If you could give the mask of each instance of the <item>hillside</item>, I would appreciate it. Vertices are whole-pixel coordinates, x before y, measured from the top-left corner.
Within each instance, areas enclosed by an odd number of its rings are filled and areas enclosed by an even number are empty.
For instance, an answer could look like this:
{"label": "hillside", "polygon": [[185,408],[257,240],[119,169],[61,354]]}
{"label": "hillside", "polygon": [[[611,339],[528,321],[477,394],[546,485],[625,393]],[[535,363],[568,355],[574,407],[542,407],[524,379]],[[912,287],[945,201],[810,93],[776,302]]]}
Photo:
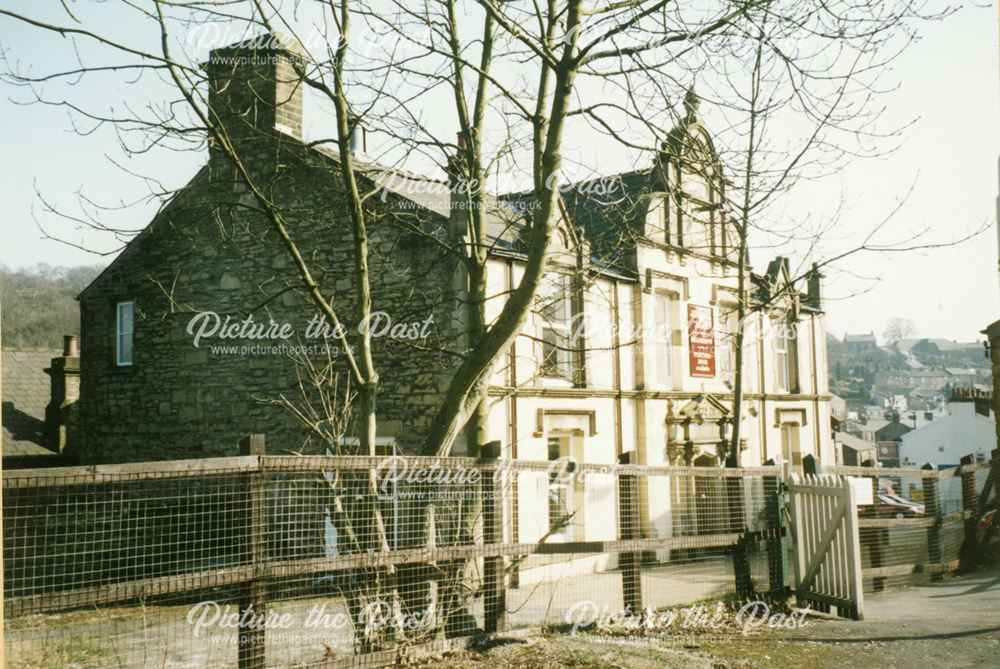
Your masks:
{"label": "hillside", "polygon": [[59,267],[41,264],[22,270],[12,270],[0,265],[0,320],[4,347],[33,347],[60,348],[62,344],[62,335],[79,333],[79,305],[75,298],[97,275],[102,269],[97,266]]}
{"label": "hillside", "polygon": [[827,336],[829,371],[829,383],[831,392],[845,399],[869,400],[873,393],[908,395],[911,390],[928,387],[944,391],[955,385],[972,385],[986,382],[989,377],[989,363],[980,344],[973,342],[960,343],[942,339],[926,338],[906,339],[889,347],[880,347],[859,351],[853,349],[831,334]]}
{"label": "hillside", "polygon": [[877,373],[881,371],[908,369],[904,355],[881,348],[860,352],[851,351],[840,339],[828,334],[827,339],[828,362],[830,375],[829,382],[831,392],[846,399],[868,399]]}

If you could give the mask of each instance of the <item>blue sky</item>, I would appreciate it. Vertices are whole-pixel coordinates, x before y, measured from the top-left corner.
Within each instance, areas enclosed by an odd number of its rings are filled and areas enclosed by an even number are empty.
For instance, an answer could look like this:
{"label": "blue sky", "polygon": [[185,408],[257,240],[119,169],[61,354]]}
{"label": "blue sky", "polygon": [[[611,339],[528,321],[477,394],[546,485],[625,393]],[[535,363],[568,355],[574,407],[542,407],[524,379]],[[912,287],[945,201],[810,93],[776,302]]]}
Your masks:
{"label": "blue sky", "polygon": [[[899,86],[881,99],[888,117],[902,122],[916,118],[900,151],[882,159],[855,162],[841,173],[812,186],[789,205],[797,215],[827,214],[843,200],[846,204],[831,250],[851,244],[909,193],[894,223],[899,234],[928,228],[928,239],[950,239],[995,220],[1000,144],[997,10],[994,5],[965,7],[945,21],[923,25],[921,39],[894,63],[888,78]],[[25,100],[25,93],[0,84],[0,125],[5,131],[0,151],[0,262],[14,268],[41,262],[57,265],[105,263],[110,260],[42,238],[34,219],[41,220],[52,233],[89,249],[112,251],[120,245],[110,234],[98,234],[44,214],[44,205],[35,190],[62,207],[78,210],[78,193],[110,206],[141,201],[150,185],[124,173],[107,159],[121,157],[113,131],[104,127],[83,138],[74,132],[65,108],[14,105],[8,98]],[[997,234],[993,229],[958,247],[902,254],[868,254],[852,256],[827,274],[827,328],[834,333],[880,331],[891,316],[913,319],[920,334],[967,340],[979,338],[978,330],[1000,317],[1000,285],[997,268]],[[0,21],[0,44],[9,58],[45,72],[71,54],[65,41],[43,35]],[[130,170],[155,176],[170,188],[182,185],[204,159],[202,155],[163,150],[132,159]],[[134,84],[95,80],[76,93],[86,100],[121,107],[124,100],[136,106],[157,98],[163,84],[148,76]],[[113,214],[108,220],[118,227],[134,229],[143,226],[156,206],[142,203]],[[607,147],[589,147],[585,139],[574,149],[571,136],[566,143],[584,161],[590,152],[605,164],[626,163],[626,156],[607,156]],[[148,28],[122,21],[111,28],[140,42]],[[773,255],[768,248],[756,248],[752,259],[760,267]],[[145,43],[155,45],[155,34]]]}

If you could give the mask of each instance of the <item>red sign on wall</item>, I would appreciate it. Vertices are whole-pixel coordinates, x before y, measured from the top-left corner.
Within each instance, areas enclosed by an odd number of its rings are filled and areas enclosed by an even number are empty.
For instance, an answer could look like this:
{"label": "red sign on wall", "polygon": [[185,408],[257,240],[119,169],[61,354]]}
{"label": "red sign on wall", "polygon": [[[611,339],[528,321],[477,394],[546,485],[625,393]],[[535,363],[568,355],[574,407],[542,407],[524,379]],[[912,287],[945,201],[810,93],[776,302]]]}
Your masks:
{"label": "red sign on wall", "polygon": [[716,372],[715,361],[715,345],[713,315],[711,307],[688,304],[689,359],[691,376],[700,377],[714,377]]}

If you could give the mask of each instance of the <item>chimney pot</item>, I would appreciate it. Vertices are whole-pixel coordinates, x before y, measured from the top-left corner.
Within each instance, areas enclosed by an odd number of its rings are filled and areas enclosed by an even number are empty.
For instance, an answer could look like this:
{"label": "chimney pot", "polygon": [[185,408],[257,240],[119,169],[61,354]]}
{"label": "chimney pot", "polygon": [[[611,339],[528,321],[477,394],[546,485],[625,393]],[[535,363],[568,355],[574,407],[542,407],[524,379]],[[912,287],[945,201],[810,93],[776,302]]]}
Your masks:
{"label": "chimney pot", "polygon": [[77,338],[75,335],[65,335],[63,338],[63,356],[70,357],[79,357]]}

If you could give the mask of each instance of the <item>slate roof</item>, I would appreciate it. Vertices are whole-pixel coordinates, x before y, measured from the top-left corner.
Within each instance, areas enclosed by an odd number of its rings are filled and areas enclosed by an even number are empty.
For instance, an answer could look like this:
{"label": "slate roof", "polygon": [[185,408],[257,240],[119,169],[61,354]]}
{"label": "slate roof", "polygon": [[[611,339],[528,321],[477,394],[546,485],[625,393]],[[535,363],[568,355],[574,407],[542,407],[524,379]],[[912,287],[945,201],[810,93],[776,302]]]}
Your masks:
{"label": "slate roof", "polygon": [[650,168],[601,177],[568,185],[562,190],[562,197],[568,214],[574,225],[582,228],[591,244],[592,253],[609,266],[624,270],[635,270],[634,244],[641,233],[649,197],[662,189],[657,170]]}
{"label": "slate roof", "polygon": [[989,370],[984,369],[966,368],[946,367],[945,370],[948,374],[955,376],[976,376],[989,374]]}
{"label": "slate roof", "polygon": [[889,425],[891,421],[880,419],[872,419],[864,423],[862,427],[864,432],[876,432]]}
{"label": "slate roof", "polygon": [[913,428],[899,422],[893,422],[875,431],[875,437],[876,441],[898,441],[905,434],[913,430]]}
{"label": "slate roof", "polygon": [[45,409],[50,399],[50,378],[44,371],[61,352],[54,349],[6,349],[2,352],[2,453],[5,458],[43,455],[57,457],[56,453],[46,447],[44,436]]}
{"label": "slate roof", "polygon": [[856,451],[874,450],[875,446],[874,442],[867,440],[845,432],[837,432],[835,435],[835,440],[843,445]]}
{"label": "slate roof", "polygon": [[925,347],[933,343],[940,352],[965,350],[982,348],[982,342],[961,342],[939,338],[907,338],[899,342],[898,346],[901,351],[907,351],[922,343]]}
{"label": "slate roof", "polygon": [[[451,191],[446,181],[366,160],[360,157],[355,159],[355,171],[393,195],[412,202],[444,219],[449,218],[451,206]],[[512,249],[516,246],[519,233],[524,226],[525,213],[523,201],[527,196],[516,194],[504,196],[494,196],[486,194],[486,234],[492,245],[499,249]],[[336,163],[340,161],[339,152],[327,146],[313,146],[315,152]]]}

